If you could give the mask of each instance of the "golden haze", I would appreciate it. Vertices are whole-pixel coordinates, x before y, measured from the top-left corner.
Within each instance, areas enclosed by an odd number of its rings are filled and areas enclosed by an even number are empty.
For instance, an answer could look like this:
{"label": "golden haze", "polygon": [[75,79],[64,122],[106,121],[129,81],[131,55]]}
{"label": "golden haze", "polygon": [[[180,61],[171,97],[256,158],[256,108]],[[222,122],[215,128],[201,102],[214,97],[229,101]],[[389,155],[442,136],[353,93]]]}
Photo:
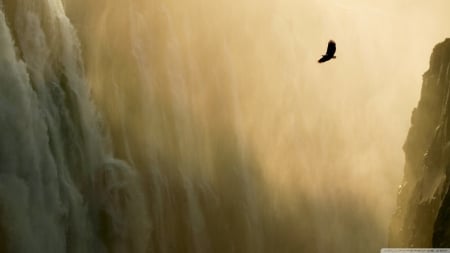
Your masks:
{"label": "golden haze", "polygon": [[[306,224],[318,244],[338,250],[371,248],[376,249],[386,245],[387,226],[394,207],[397,185],[401,182],[403,162],[402,145],[408,131],[410,114],[419,98],[422,73],[427,69],[429,56],[434,45],[450,35],[449,1],[368,1],[352,0],[332,1],[254,0],[232,1],[226,0],[156,1],[84,1],[66,0],[68,15],[80,31],[86,62],[86,69],[95,100],[111,127],[113,141],[123,145],[115,151],[138,168],[145,167],[146,160],[165,159],[189,178],[198,178],[215,185],[222,172],[215,167],[214,157],[229,151],[212,146],[229,145],[237,149],[241,160],[253,163],[263,179],[267,206],[293,219],[295,224]],[[337,42],[337,59],[318,65],[317,60],[325,50],[329,38]]]}

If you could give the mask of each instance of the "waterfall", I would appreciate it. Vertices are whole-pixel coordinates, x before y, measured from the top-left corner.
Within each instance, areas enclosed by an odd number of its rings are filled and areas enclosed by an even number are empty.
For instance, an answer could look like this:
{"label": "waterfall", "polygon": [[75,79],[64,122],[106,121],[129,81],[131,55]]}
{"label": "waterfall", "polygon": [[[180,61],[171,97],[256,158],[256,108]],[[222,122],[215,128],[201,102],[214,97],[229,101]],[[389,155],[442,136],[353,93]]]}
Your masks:
{"label": "waterfall", "polygon": [[[75,32],[64,11],[60,1],[33,3],[25,1],[3,1],[0,17],[1,69],[0,77],[1,125],[0,160],[0,189],[1,242],[2,252],[107,252],[107,237],[114,237],[116,244],[121,244],[120,238],[124,238],[129,226],[139,223],[143,230],[148,230],[146,220],[133,221],[139,217],[125,217],[130,208],[140,205],[136,210],[146,210],[142,206],[133,171],[125,162],[115,159],[108,150],[100,121],[90,99],[82,62],[79,43]],[[144,252],[142,248],[123,244],[117,248],[135,247],[133,252]],[[111,231],[100,231],[106,225]],[[5,10],[12,11],[5,14]]]}

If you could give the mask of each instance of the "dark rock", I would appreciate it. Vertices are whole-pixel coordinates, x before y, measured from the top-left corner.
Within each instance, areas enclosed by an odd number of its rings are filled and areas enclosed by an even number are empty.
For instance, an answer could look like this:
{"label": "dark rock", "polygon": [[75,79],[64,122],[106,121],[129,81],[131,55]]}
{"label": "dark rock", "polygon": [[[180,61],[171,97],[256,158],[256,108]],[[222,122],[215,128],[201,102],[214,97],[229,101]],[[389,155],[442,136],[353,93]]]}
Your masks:
{"label": "dark rock", "polygon": [[429,69],[423,76],[423,82],[420,100],[417,107],[413,110],[410,129],[403,148],[405,153],[404,178],[398,194],[397,207],[391,222],[389,234],[389,247],[446,247],[450,245],[450,197],[447,193],[449,188],[450,146],[449,124],[450,116],[449,112],[450,82],[450,38],[436,45],[431,56]]}

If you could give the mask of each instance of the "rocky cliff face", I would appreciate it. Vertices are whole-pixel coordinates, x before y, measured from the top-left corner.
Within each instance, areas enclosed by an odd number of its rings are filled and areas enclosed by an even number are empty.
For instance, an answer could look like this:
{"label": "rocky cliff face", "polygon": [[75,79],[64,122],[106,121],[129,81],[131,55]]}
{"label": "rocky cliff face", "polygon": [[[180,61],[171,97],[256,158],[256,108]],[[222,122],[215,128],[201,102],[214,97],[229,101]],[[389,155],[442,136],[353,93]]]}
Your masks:
{"label": "rocky cliff face", "polygon": [[423,82],[420,100],[417,107],[413,110],[411,120],[411,127],[404,145],[405,159],[404,178],[398,194],[397,209],[393,217],[390,228],[389,247],[450,247],[450,196],[449,190],[450,160],[450,107],[450,38],[446,40],[436,45],[431,56],[429,69],[423,76]]}

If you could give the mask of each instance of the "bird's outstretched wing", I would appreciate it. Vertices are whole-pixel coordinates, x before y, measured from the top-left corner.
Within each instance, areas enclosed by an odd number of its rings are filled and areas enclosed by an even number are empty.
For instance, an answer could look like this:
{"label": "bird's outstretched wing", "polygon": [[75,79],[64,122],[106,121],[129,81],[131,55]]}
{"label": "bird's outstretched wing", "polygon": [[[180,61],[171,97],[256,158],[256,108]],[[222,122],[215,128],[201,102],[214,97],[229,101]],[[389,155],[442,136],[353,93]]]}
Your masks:
{"label": "bird's outstretched wing", "polygon": [[331,59],[332,59],[332,57],[328,55],[324,55],[317,61],[320,63],[326,62],[327,61]]}
{"label": "bird's outstretched wing", "polygon": [[326,50],[326,55],[330,56],[330,57],[334,56],[334,55],[336,51],[336,43],[332,40],[331,39],[328,43],[327,52]]}

